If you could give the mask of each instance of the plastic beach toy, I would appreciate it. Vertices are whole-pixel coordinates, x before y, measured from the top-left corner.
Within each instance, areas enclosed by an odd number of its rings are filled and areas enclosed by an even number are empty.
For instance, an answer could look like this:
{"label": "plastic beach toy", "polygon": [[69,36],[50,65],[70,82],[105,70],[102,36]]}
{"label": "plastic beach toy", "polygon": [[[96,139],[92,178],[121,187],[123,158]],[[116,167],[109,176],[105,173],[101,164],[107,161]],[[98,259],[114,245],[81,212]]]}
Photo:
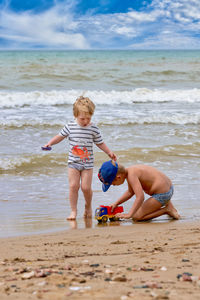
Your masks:
{"label": "plastic beach toy", "polygon": [[48,147],[41,147],[42,150],[47,151],[49,151],[53,148],[46,146]]}
{"label": "plastic beach toy", "polygon": [[108,220],[113,221],[119,219],[114,216],[118,213],[122,213],[124,210],[123,211],[123,206],[119,206],[115,208],[113,212],[111,212],[111,206],[107,206],[101,205],[95,211],[95,219],[99,221],[97,222],[107,222]]}

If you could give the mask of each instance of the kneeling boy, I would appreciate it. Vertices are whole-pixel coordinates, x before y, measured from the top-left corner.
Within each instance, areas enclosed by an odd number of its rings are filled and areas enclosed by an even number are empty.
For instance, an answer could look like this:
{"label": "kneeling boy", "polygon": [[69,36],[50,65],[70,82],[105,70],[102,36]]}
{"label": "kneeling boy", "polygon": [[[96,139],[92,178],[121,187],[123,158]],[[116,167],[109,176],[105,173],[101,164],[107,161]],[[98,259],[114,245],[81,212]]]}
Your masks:
{"label": "kneeling boy", "polygon": [[[113,210],[118,205],[123,203],[128,200],[135,195],[136,197],[134,202],[130,210],[127,214],[123,213],[116,214],[117,217],[126,219],[133,218],[134,221],[138,221],[149,220],[166,214],[175,219],[179,219],[180,217],[177,211],[173,205],[171,201],[174,189],[171,180],[164,174],[158,170],[150,166],[144,165],[134,165],[127,168],[111,160],[103,163],[99,171],[98,177],[103,183],[102,188],[105,193],[109,189],[110,185],[122,185],[126,179],[128,185],[128,189],[116,202],[111,205]],[[144,200],[144,192],[150,196],[145,202]]]}

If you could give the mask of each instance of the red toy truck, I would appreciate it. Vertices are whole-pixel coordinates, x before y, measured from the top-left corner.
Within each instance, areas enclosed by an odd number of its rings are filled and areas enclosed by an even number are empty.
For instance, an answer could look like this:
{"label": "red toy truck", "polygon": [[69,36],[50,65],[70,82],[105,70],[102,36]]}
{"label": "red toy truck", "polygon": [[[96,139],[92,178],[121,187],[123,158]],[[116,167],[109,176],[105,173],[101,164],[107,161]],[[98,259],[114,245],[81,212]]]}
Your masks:
{"label": "red toy truck", "polygon": [[111,221],[117,220],[116,219],[115,215],[118,213],[120,213],[124,211],[123,208],[123,206],[119,206],[115,208],[113,212],[111,212],[111,206],[108,206],[100,205],[100,207],[95,210],[95,219],[99,221],[97,222],[107,222],[108,218]]}

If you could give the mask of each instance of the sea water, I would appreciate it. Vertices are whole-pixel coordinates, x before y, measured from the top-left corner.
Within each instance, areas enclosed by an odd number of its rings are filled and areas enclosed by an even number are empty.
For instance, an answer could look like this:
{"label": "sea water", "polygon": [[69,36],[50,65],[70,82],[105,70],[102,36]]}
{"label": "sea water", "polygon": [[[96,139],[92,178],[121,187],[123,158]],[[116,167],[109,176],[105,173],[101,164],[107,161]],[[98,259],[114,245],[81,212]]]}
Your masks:
{"label": "sea water", "polygon": [[[84,199],[81,191],[79,194],[77,222],[67,222],[66,218],[70,212],[68,193],[67,161],[69,145],[67,139],[54,146],[51,152],[43,152],[41,148],[50,138],[59,133],[60,129],[69,121],[73,119],[72,106],[77,97],[83,94],[91,99],[97,106],[92,120],[99,126],[105,143],[117,154],[119,162],[127,166],[134,164],[147,164],[158,168],[172,179],[175,189],[173,202],[184,220],[198,219],[200,215],[200,182],[200,51],[162,51],[0,51],[0,126],[1,130],[0,145],[0,236],[10,236],[53,231],[72,228],[97,227],[97,223],[94,219],[85,223],[82,217],[84,212]],[[115,201],[127,188],[126,184],[116,187],[111,187],[108,192],[103,193],[97,175],[99,168],[104,161],[109,159],[106,154],[94,145],[95,161],[93,180],[93,213],[99,205],[108,205]],[[130,209],[133,199],[123,204],[126,212]],[[167,220],[166,215],[158,219]],[[119,224],[133,224],[129,221]]]}

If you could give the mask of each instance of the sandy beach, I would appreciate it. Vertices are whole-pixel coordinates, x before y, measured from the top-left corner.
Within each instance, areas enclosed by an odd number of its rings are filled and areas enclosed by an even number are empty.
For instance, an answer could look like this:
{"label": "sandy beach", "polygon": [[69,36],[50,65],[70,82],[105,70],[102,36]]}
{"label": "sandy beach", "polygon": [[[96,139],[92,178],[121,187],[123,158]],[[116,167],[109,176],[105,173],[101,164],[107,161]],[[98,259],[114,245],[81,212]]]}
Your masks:
{"label": "sandy beach", "polygon": [[200,244],[200,235],[199,222],[192,223],[177,221],[170,221],[163,223],[141,223],[119,226],[117,222],[112,226],[108,222],[106,226],[96,228],[80,229],[72,229],[67,231],[50,234],[10,238],[2,238],[0,245],[0,300],[9,299],[99,299],[118,299],[122,300],[131,299],[199,299],[200,291],[200,270],[199,266]]}

